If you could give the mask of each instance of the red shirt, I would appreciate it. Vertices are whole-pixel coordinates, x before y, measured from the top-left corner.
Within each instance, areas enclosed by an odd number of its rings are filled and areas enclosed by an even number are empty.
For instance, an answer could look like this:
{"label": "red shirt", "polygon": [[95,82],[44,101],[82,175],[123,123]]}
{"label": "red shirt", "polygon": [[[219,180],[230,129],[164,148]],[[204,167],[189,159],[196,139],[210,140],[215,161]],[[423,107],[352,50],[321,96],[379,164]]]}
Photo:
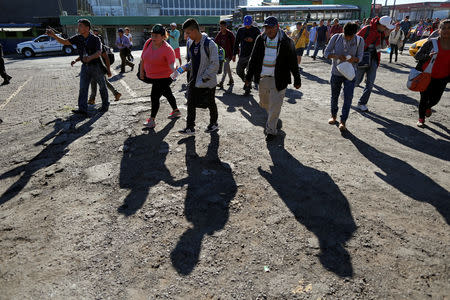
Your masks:
{"label": "red shirt", "polygon": [[[442,49],[440,40],[438,40],[438,48],[439,48],[436,60],[435,60],[431,74],[431,77],[437,79],[441,79],[450,76],[450,50],[446,50]],[[425,70],[429,63],[429,61],[423,65],[423,70]]]}
{"label": "red shirt", "polygon": [[337,25],[333,25],[330,30],[330,39],[334,34],[341,33],[343,32],[343,29],[339,24]]}
{"label": "red shirt", "polygon": [[151,48],[153,47],[151,41],[143,52],[141,56],[141,60],[143,60],[143,64],[146,77],[153,79],[169,78],[173,72],[169,65],[173,64],[175,61],[175,53],[172,47],[165,41],[164,41],[160,48],[156,49]]}

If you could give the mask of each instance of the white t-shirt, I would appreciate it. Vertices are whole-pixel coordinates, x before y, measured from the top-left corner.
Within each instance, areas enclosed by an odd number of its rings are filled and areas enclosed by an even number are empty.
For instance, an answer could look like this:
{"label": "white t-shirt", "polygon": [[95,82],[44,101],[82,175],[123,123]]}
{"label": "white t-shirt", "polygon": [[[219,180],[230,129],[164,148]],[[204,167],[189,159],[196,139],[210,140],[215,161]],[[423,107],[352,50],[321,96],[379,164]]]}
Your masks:
{"label": "white t-shirt", "polygon": [[129,34],[125,34],[123,35],[127,36],[130,42],[131,46],[133,45],[132,40],[132,35],[130,32]]}

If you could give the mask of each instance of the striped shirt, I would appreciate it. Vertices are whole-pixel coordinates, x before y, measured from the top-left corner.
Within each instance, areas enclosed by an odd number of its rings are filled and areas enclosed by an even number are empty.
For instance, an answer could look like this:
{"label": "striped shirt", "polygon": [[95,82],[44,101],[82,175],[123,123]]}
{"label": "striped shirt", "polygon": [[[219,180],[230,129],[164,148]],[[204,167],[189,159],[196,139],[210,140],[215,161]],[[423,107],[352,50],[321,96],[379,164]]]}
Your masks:
{"label": "striped shirt", "polygon": [[261,75],[264,76],[274,76],[276,60],[277,56],[277,48],[279,41],[279,34],[278,32],[276,36],[273,40],[268,37],[266,38],[265,45],[265,54],[264,56],[262,70]]}

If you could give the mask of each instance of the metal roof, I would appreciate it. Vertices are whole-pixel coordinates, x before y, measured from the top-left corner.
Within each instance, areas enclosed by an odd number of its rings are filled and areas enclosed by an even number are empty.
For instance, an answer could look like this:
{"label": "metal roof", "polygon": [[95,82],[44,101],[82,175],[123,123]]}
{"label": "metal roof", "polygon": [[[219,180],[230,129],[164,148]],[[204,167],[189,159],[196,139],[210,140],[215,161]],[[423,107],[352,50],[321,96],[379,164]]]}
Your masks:
{"label": "metal roof", "polygon": [[93,26],[100,25],[110,25],[114,26],[121,25],[142,25],[144,26],[154,24],[169,24],[174,22],[178,24],[182,24],[185,20],[189,18],[193,18],[197,20],[200,25],[204,25],[217,24],[220,22],[220,16],[77,16],[71,15],[69,16],[60,16],[61,25],[76,25],[78,20],[84,18],[89,19]]}
{"label": "metal roof", "polygon": [[359,10],[360,8],[354,5],[270,5],[266,6],[239,6],[238,9],[244,9],[249,12],[256,12],[277,11],[309,11],[307,10],[313,11],[336,10]]}

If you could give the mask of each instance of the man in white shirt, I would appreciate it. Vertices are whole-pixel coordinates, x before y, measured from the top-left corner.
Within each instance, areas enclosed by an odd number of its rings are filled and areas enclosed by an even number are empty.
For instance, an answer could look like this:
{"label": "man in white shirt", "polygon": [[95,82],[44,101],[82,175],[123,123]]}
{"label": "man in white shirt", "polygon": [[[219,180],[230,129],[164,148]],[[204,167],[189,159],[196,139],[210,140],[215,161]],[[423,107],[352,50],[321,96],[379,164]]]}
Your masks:
{"label": "man in white shirt", "polygon": [[129,51],[129,55],[127,56],[128,60],[133,61],[134,59],[134,58],[131,51],[132,51],[133,42],[132,33],[131,35],[130,30],[127,26],[125,29],[125,33],[124,34],[129,40],[130,44]]}

